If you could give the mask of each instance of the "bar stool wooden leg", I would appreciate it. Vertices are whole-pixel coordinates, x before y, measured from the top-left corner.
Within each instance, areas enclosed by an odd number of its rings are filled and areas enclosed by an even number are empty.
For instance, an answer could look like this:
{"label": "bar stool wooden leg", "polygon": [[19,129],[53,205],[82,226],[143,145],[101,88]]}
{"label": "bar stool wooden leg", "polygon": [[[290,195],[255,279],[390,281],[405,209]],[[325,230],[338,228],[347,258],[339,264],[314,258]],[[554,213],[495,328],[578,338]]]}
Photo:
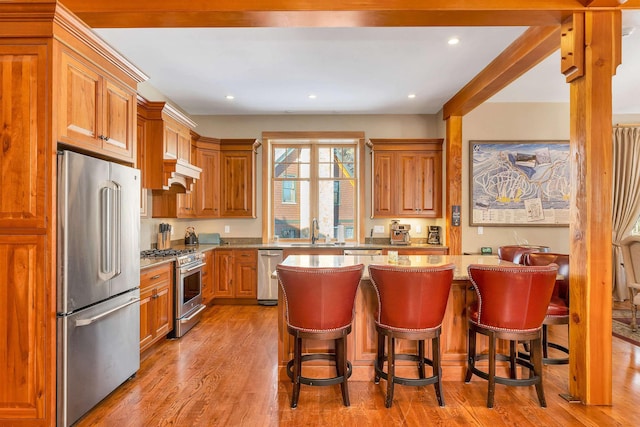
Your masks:
{"label": "bar stool wooden leg", "polygon": [[511,339],[510,344],[510,353],[509,357],[510,369],[510,378],[512,379],[516,379],[516,361],[517,353],[516,349],[517,341]]}
{"label": "bar stool wooden leg", "polygon": [[389,409],[392,405],[394,389],[395,363],[395,340],[392,336],[388,338],[389,343],[388,348],[388,366],[387,389],[387,393],[385,405]]}
{"label": "bar stool wooden leg", "polygon": [[293,376],[292,380],[293,384],[293,390],[291,404],[291,408],[296,408],[298,403],[300,388],[301,365],[302,363],[302,338],[296,337],[294,341],[294,353]]}
{"label": "bar stool wooden leg", "polygon": [[470,328],[468,332],[468,349],[467,368],[465,378],[465,383],[469,383],[471,380],[473,374],[472,367],[475,366],[476,348],[476,332]]}
{"label": "bar stool wooden leg", "polygon": [[377,355],[375,363],[377,364],[376,375],[375,373],[374,382],[375,384],[379,384],[381,376],[377,372],[382,371],[384,363],[385,340],[385,336],[379,332],[377,337],[378,341],[377,350]]}
{"label": "bar stool wooden leg", "polygon": [[[443,407],[445,406],[443,397],[442,382],[442,371],[441,367],[440,346],[440,340],[438,335],[432,339],[432,366],[434,374],[438,376],[438,380],[434,385],[435,391],[439,406]],[[423,345],[424,350],[424,341],[422,341]],[[422,371],[424,374],[424,367]]]}
{"label": "bar stool wooden leg", "polygon": [[491,330],[488,335],[489,339],[489,355],[488,378],[488,392],[487,407],[491,408],[493,407],[495,391],[495,384],[496,362],[496,340],[495,335]]}
{"label": "bar stool wooden leg", "polygon": [[543,349],[541,337],[531,341],[531,362],[533,366],[534,375],[537,379],[535,386],[537,394],[541,407],[546,407],[546,400],[544,394],[542,377],[543,373],[543,362],[542,357]]}
{"label": "bar stool wooden leg", "polygon": [[420,379],[424,379],[426,377],[425,374],[425,362],[424,364],[425,351],[424,349],[425,345],[424,340],[419,340],[418,343],[418,355],[419,359],[418,364],[418,374]]}
{"label": "bar stool wooden leg", "polygon": [[336,347],[336,363],[337,375],[343,377],[343,381],[341,383],[341,388],[344,406],[350,406],[350,402],[348,390],[348,383],[347,379],[348,371],[346,353],[346,337],[339,338],[335,341]]}

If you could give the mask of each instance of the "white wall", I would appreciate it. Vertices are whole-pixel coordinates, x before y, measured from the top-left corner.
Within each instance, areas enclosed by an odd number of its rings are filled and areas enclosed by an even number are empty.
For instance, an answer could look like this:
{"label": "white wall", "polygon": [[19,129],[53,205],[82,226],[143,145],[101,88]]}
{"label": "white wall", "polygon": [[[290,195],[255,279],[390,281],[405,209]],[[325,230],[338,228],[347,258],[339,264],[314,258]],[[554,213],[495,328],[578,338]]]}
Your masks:
{"label": "white wall", "polygon": [[482,227],[483,235],[478,234],[479,227],[469,227],[469,140],[570,140],[569,103],[485,103],[468,114],[463,119],[463,153],[462,157],[463,171],[462,182],[463,186],[462,223],[462,248],[464,252],[479,252],[481,247],[488,246],[496,253],[498,246],[518,243],[516,239],[525,240],[530,244],[549,246],[552,251],[567,253],[569,249],[569,227]]}

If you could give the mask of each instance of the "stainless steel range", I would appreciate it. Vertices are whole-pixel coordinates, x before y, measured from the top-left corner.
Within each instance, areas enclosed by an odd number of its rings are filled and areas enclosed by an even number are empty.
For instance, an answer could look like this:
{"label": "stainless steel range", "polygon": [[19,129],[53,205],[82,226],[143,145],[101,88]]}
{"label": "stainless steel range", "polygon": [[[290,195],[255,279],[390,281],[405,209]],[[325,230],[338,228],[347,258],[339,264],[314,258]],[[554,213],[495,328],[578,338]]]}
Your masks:
{"label": "stainless steel range", "polygon": [[174,321],[174,327],[170,336],[178,338],[182,336],[192,328],[199,321],[206,306],[202,304],[202,269],[205,264],[203,254],[192,249],[167,249],[163,250],[150,250],[141,252],[141,257],[146,258],[171,257],[175,257],[176,268],[175,269]]}

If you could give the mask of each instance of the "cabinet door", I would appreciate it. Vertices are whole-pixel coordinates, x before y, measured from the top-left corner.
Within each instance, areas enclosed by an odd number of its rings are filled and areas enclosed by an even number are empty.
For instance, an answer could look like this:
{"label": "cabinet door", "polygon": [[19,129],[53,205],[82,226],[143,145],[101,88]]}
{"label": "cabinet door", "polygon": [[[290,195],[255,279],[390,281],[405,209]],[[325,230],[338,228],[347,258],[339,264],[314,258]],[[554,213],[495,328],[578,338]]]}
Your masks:
{"label": "cabinet door", "polygon": [[154,303],[153,298],[154,292],[154,288],[148,288],[144,289],[141,289],[140,296],[140,351],[143,351],[152,344],[154,338],[155,324]]}
{"label": "cabinet door", "polygon": [[104,91],[104,108],[102,148],[106,151],[112,152],[122,156],[132,158],[134,151],[133,143],[134,143],[133,133],[136,110],[135,93],[111,81],[105,80]]}
{"label": "cabinet door", "polygon": [[397,209],[398,214],[406,216],[413,216],[418,214],[418,201],[416,195],[418,192],[419,183],[416,181],[420,179],[417,168],[418,163],[414,153],[408,152],[398,153],[398,168],[399,178],[398,187],[399,195]]}
{"label": "cabinet door", "polygon": [[222,151],[220,155],[221,175],[221,217],[253,217],[254,213],[253,198],[254,198],[253,189],[253,151]]}
{"label": "cabinet door", "polygon": [[58,130],[60,142],[76,145],[87,148],[102,149],[102,144],[100,130],[100,119],[103,107],[101,101],[102,84],[101,77],[97,71],[63,51],[61,55],[61,75],[59,91],[58,116]]}
{"label": "cabinet door", "polygon": [[238,251],[234,251],[234,294],[236,298],[257,298],[257,256],[256,251],[247,251],[242,250]]}
{"label": "cabinet door", "polygon": [[194,199],[192,191],[191,193],[181,193],[176,195],[176,204],[177,202],[176,210],[176,214],[178,218],[190,218],[195,216],[194,203]]}
{"label": "cabinet door", "polygon": [[230,298],[234,296],[232,285],[233,269],[233,259],[231,250],[215,250],[215,270],[214,275],[216,279],[215,282],[214,294],[217,299],[219,297]]}
{"label": "cabinet door", "polygon": [[164,154],[163,158],[168,159],[178,159],[178,139],[179,131],[178,126],[169,121],[165,121],[164,136]]}
{"label": "cabinet door", "polygon": [[397,213],[402,216],[425,217],[439,217],[441,213],[441,160],[440,153],[430,152],[404,152],[398,154],[400,180],[399,184],[400,194]]}
{"label": "cabinet door", "polygon": [[[2,283],[2,296],[0,300],[0,338],[2,344],[2,362],[0,366],[0,420],[12,419],[16,425],[36,425],[36,419],[43,420],[48,405],[51,387],[55,387],[55,373],[50,372],[49,356],[55,357],[55,353],[50,351],[50,339],[55,338],[55,319],[51,319],[55,308],[49,304],[50,290],[55,288],[55,279],[52,283],[45,281],[46,261],[46,236],[12,236],[0,235],[0,257],[2,264],[0,271],[0,283]],[[8,421],[7,425],[15,425]]]}
{"label": "cabinet door", "polygon": [[0,49],[0,110],[2,126],[0,136],[4,141],[0,158],[2,164],[0,206],[0,227],[10,230],[29,228],[45,229],[45,198],[49,193],[51,174],[46,165],[46,161],[50,156],[45,148],[49,143],[45,132],[46,120],[39,120],[45,116],[45,101],[47,97],[44,83],[46,79],[46,46],[10,46],[2,45]]}
{"label": "cabinet door", "polygon": [[154,296],[155,312],[155,317],[154,322],[155,324],[154,337],[160,337],[164,336],[173,329],[173,312],[171,287],[168,281],[156,288]]}
{"label": "cabinet door", "polygon": [[393,186],[393,181],[392,174],[395,169],[394,165],[395,157],[392,153],[381,152],[374,154],[373,175],[372,185],[373,189],[373,203],[372,214],[379,217],[392,216],[395,214],[394,207],[394,196],[398,195]]}
{"label": "cabinet door", "polygon": [[205,265],[202,271],[202,289],[203,303],[208,304],[214,297],[214,251],[206,251],[205,254]]}
{"label": "cabinet door", "polygon": [[416,157],[417,166],[416,168],[418,176],[417,182],[416,195],[418,212],[421,216],[430,217],[440,217],[442,200],[441,190],[442,186],[441,157],[441,153],[426,153]]}
{"label": "cabinet door", "polygon": [[183,160],[188,163],[191,163],[191,139],[187,129],[183,128],[178,132],[177,139],[177,158]]}
{"label": "cabinet door", "polygon": [[201,178],[195,182],[195,186],[196,198],[195,215],[200,218],[206,218],[219,217],[220,213],[219,208],[219,184],[220,180],[219,155],[219,150],[202,149],[198,148],[196,151],[196,165],[202,169]]}

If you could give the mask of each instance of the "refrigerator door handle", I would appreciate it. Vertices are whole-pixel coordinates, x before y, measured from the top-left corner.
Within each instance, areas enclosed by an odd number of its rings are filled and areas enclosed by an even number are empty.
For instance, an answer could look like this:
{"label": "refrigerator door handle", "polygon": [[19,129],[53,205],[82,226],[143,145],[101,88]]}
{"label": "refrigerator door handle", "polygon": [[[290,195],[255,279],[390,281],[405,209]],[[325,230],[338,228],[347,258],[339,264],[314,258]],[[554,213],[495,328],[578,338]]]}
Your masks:
{"label": "refrigerator door handle", "polygon": [[107,279],[111,277],[113,256],[112,253],[112,218],[113,209],[111,205],[111,190],[107,187],[103,187],[101,190],[101,208],[102,212],[101,225],[101,264],[100,271],[104,279]]}
{"label": "refrigerator door handle", "polygon": [[140,298],[135,298],[119,306],[109,310],[105,312],[87,319],[80,319],[75,322],[76,327],[80,327],[89,325],[111,314],[128,306],[136,303],[140,301]]}
{"label": "refrigerator door handle", "polygon": [[114,195],[113,202],[113,214],[114,224],[112,238],[115,246],[113,254],[114,260],[114,272],[113,277],[117,276],[121,274],[121,250],[122,252],[121,243],[122,245],[121,236],[121,226],[122,228],[121,216],[122,208],[121,204],[122,198],[121,186],[117,182],[112,182],[113,188],[112,190]]}

